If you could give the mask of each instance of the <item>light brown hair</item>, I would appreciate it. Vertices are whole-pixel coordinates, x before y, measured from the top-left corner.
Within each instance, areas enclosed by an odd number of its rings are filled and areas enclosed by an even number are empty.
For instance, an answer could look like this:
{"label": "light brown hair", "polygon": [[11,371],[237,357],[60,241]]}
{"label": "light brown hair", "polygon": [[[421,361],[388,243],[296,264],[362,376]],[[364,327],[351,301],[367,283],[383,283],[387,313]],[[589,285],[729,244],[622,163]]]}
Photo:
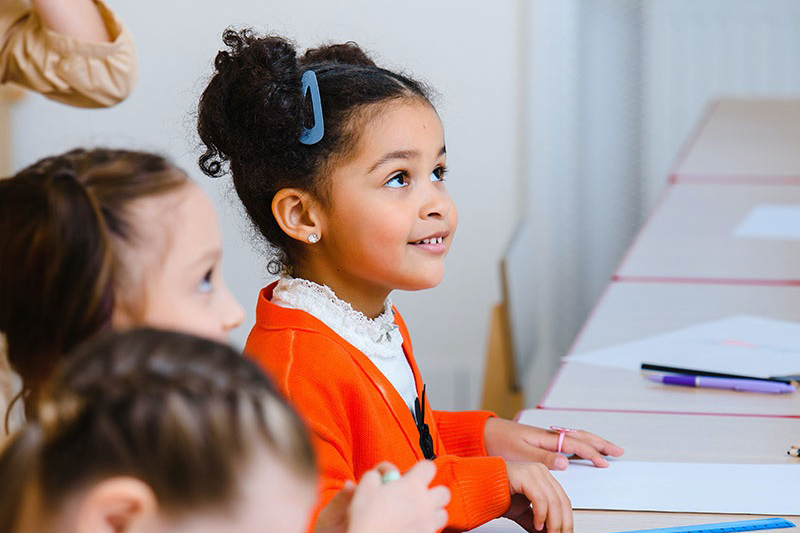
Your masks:
{"label": "light brown hair", "polygon": [[0,180],[0,303],[0,329],[6,336],[9,361],[22,378],[27,412],[34,408],[38,391],[46,381],[61,356],[86,339],[109,326],[115,300],[119,299],[120,285],[125,269],[118,250],[136,240],[136,232],[131,219],[130,204],[136,200],[169,192],[188,182],[186,175],[159,155],[141,152],[100,148],[91,150],[80,149],[40,160],[9,179]]}
{"label": "light brown hair", "polygon": [[[65,361],[42,396],[37,419],[13,437],[0,456],[0,487],[15,487],[15,491],[0,491],[0,511],[16,514],[24,485],[36,484],[44,509],[57,509],[67,496],[93,482],[120,475],[135,477],[151,487],[163,512],[178,516],[190,510],[224,508],[234,500],[240,475],[256,447],[265,447],[302,480],[314,481],[316,470],[312,448],[303,424],[256,365],[227,345],[185,334],[144,328],[123,333],[104,333],[80,348]],[[10,529],[15,519],[10,515],[7,519]]]}

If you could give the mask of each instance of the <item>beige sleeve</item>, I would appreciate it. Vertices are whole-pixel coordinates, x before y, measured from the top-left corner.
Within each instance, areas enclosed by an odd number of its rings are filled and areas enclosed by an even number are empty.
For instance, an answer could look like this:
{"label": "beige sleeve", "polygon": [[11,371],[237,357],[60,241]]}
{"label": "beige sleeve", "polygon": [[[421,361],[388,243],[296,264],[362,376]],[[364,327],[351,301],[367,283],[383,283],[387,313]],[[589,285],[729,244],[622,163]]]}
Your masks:
{"label": "beige sleeve", "polygon": [[53,100],[79,107],[105,107],[114,105],[126,98],[133,88],[136,77],[136,54],[132,35],[119,18],[99,0],[95,0],[113,41],[109,43],[99,43],[84,41],[56,33],[45,27],[36,13],[29,10],[12,23],[2,38],[0,50],[0,83],[13,82],[38,92]]}

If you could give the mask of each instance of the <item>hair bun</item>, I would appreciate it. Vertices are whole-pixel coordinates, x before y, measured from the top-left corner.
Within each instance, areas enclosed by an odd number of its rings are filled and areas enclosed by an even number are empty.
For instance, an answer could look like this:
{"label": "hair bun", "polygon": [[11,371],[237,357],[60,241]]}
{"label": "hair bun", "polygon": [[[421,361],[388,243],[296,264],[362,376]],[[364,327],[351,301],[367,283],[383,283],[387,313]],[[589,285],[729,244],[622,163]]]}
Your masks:
{"label": "hair bun", "polygon": [[[228,29],[223,34],[223,41],[228,49],[219,52],[215,59],[216,71],[201,99],[198,117],[198,132],[208,149],[200,159],[200,167],[210,176],[223,175],[226,161],[255,149],[263,152],[284,149],[286,144],[299,136],[302,128],[303,97],[301,93],[301,78],[295,49],[291,42],[279,36],[259,36],[249,29],[238,30]],[[261,113],[253,113],[252,109],[259,109]]]}
{"label": "hair bun", "polygon": [[345,43],[327,45],[307,50],[303,57],[301,58],[300,63],[304,65],[313,63],[330,62],[367,66],[375,66],[375,64],[369,56],[353,40]]}

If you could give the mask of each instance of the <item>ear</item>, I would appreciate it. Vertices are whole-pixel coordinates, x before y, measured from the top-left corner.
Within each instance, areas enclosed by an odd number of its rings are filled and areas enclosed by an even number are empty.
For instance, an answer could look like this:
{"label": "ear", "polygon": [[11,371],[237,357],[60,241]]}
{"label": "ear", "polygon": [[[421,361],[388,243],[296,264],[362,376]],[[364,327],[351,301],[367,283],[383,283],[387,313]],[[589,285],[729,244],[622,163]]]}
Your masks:
{"label": "ear", "polygon": [[304,243],[308,243],[308,236],[312,234],[322,237],[323,233],[321,207],[318,201],[313,198],[308,192],[293,188],[284,188],[276,193],[272,201],[272,212],[278,224],[287,235]]}
{"label": "ear", "polygon": [[78,506],[76,517],[76,533],[126,533],[136,531],[141,523],[153,520],[156,515],[158,506],[154,492],[147,484],[137,479],[129,477],[116,477],[107,479],[91,487]]}

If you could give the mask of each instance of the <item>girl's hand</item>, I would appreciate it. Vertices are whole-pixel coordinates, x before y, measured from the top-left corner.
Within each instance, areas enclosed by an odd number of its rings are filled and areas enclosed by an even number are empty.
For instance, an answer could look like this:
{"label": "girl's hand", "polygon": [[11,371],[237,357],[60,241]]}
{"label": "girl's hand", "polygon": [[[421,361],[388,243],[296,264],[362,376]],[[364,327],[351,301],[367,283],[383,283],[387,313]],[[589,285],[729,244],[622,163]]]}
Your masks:
{"label": "girl's hand", "polygon": [[511,495],[511,504],[504,516],[515,521],[528,532],[542,531],[546,525],[547,533],[573,533],[573,520],[571,503],[561,486],[542,463],[536,463],[508,462],[507,470]]}
{"label": "girl's hand", "polygon": [[[568,464],[567,458],[556,452],[558,448],[559,433],[498,418],[491,418],[486,421],[484,432],[485,445],[488,455],[502,457],[508,461],[544,463],[549,469],[564,470]],[[624,449],[589,432],[578,430],[566,433],[562,445],[562,452],[590,460],[596,467],[608,467],[608,461],[602,456],[607,455],[618,457],[624,453]]]}
{"label": "girl's hand", "polygon": [[381,479],[384,473],[398,469],[389,463],[382,463],[365,474],[357,486],[351,483],[347,484],[320,513],[314,533],[371,533],[378,531],[385,533],[433,533],[442,529],[447,523],[448,515],[444,507],[450,502],[450,490],[444,486],[428,487],[436,472],[436,466],[430,461],[420,461],[398,480],[383,483]]}

